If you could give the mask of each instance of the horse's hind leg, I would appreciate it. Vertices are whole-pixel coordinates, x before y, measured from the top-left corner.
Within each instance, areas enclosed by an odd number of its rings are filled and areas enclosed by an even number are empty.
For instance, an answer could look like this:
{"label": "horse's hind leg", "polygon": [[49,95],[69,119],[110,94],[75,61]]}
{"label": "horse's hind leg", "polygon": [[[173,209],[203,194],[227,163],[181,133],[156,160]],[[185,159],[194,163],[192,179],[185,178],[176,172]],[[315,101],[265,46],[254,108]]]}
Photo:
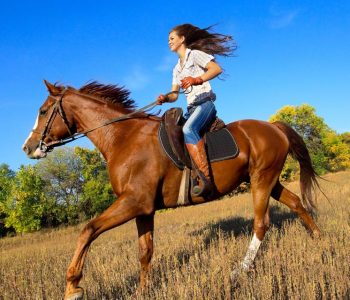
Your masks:
{"label": "horse's hind leg", "polygon": [[271,192],[273,186],[274,186],[278,176],[274,170],[269,171],[255,173],[251,178],[251,187],[253,199],[254,211],[254,234],[251,242],[249,246],[245,257],[240,266],[244,271],[249,270],[253,263],[258,250],[267,230],[269,226],[269,214],[268,205]]}
{"label": "horse's hind leg", "polygon": [[299,197],[295,194],[286,188],[278,181],[272,191],[271,196],[276,200],[284,204],[290,208],[293,212],[297,213],[299,217],[303,220],[308,229],[312,232],[314,236],[320,236],[320,231],[316,224],[311,216],[303,206]]}
{"label": "horse's hind leg", "polygon": [[154,214],[150,215],[142,216],[136,218],[136,222],[138,231],[139,241],[139,258],[141,266],[140,281],[140,290],[146,286],[151,266],[150,262],[153,254],[153,241],[154,219]]}
{"label": "horse's hind leg", "polygon": [[72,260],[67,272],[66,278],[67,284],[65,294],[65,299],[83,299],[83,289],[77,286],[82,277],[82,271],[86,255],[89,247],[93,240],[94,240],[102,233],[110,229],[120,225],[138,216],[143,215],[151,214],[153,210],[153,206],[144,204],[152,202],[143,201],[143,205],[141,205],[135,195],[130,193],[124,193],[123,195],[99,216],[88,223],[82,231],[78,239],[78,243]]}

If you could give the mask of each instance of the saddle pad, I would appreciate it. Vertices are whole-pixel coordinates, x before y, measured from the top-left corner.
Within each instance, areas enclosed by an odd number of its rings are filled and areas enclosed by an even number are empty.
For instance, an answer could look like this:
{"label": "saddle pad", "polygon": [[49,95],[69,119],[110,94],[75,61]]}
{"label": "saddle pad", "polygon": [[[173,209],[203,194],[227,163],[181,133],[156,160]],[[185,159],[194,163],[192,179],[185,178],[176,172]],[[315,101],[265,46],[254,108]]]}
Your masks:
{"label": "saddle pad", "polygon": [[[207,146],[207,150],[208,156],[210,162],[215,162],[232,158],[236,157],[239,153],[239,149],[236,142],[234,138],[229,131],[225,128],[213,132],[209,132],[205,134],[205,141]],[[164,124],[161,123],[158,134],[161,145],[163,149],[167,155],[174,163],[178,168],[183,169],[186,165],[185,163],[179,160],[172,150],[166,133]]]}
{"label": "saddle pad", "polygon": [[239,151],[237,144],[230,132],[225,128],[217,131],[205,133],[205,141],[207,146],[207,150],[210,162],[214,162],[228,159],[236,157],[238,155]]}

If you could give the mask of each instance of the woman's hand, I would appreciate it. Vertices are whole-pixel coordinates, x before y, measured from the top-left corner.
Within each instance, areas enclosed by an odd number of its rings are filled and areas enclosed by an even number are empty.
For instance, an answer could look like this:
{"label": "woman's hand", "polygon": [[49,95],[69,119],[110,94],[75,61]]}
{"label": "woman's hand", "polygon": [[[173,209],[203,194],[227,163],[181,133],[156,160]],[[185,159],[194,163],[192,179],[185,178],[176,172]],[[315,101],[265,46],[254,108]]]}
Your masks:
{"label": "woman's hand", "polygon": [[204,81],[208,81],[214,78],[219,75],[222,71],[221,67],[214,61],[210,61],[207,65],[206,67],[207,71],[199,77],[186,77],[182,80],[181,81],[181,87],[184,89],[188,89],[190,86],[195,85],[199,85],[203,84]]}
{"label": "woman's hand", "polygon": [[157,105],[161,105],[166,102],[169,102],[169,99],[167,95],[162,94],[158,96],[157,101]]}
{"label": "woman's hand", "polygon": [[185,78],[181,80],[181,87],[184,89],[188,89],[190,86],[195,85],[199,85],[203,84],[203,79],[200,77],[195,77],[188,76],[190,77],[185,77]]}

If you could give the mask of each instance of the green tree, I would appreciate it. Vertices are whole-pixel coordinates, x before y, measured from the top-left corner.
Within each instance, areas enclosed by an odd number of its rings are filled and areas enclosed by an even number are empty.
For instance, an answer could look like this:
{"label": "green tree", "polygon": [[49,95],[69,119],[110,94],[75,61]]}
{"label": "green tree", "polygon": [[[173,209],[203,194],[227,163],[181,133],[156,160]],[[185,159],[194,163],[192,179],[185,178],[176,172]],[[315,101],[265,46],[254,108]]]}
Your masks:
{"label": "green tree", "polygon": [[[345,141],[347,136],[337,135],[334,130],[330,129],[323,119],[316,114],[315,108],[307,104],[303,104],[299,106],[285,106],[270,117],[270,122],[278,121],[282,121],[287,123],[299,133],[303,138],[309,151],[315,168],[318,173],[322,174],[328,171],[337,171],[349,167],[349,148]],[[298,163],[289,158],[288,158],[282,173],[282,177],[285,179],[293,178],[298,171]]]}
{"label": "green tree", "polygon": [[36,166],[40,176],[45,183],[44,189],[47,196],[47,200],[46,204],[49,208],[45,211],[43,223],[47,226],[54,226],[61,223],[73,224],[85,219],[90,218],[100,213],[108,207],[115,199],[115,197],[110,184],[105,162],[100,153],[97,149],[93,150],[77,147],[73,148],[69,147],[61,147],[49,154],[47,158],[38,162]]}
{"label": "green tree", "polygon": [[37,230],[43,227],[50,227],[62,224],[73,224],[84,219],[92,217],[106,209],[115,199],[108,175],[105,162],[98,150],[92,150],[81,148],[62,147],[49,154],[47,158],[40,161],[35,166],[22,166],[16,173],[10,170],[7,165],[0,165],[0,230],[0,234],[5,234],[3,229],[10,228],[19,233]]}
{"label": "green tree", "polygon": [[5,220],[8,215],[7,206],[7,202],[11,195],[14,184],[15,178],[15,172],[10,169],[8,165],[4,164],[1,164],[0,167],[0,236],[1,236],[5,235],[8,231],[12,231],[11,228],[6,228],[5,225]]}
{"label": "green tree", "polygon": [[329,129],[322,118],[316,115],[315,108],[307,104],[303,104],[299,106],[294,106],[288,105],[283,107],[270,117],[269,122],[282,121],[289,124],[293,128],[302,136],[309,150],[314,153],[320,150],[322,151],[322,134]]}
{"label": "green tree", "polygon": [[15,177],[15,180],[12,191],[7,199],[5,208],[7,215],[5,222],[5,227],[13,227],[17,233],[33,231],[37,230],[41,228],[41,219],[44,209],[43,203],[45,198],[43,187],[44,183],[38,175],[34,167],[29,165],[30,166],[21,166]]}
{"label": "green tree", "polygon": [[344,133],[343,133],[340,135],[343,143],[345,143],[350,149],[350,132],[346,132]]}
{"label": "green tree", "polygon": [[74,149],[70,147],[57,148],[44,159],[39,161],[36,165],[36,167],[38,174],[45,183],[44,190],[49,200],[47,204],[51,209],[52,214],[46,216],[48,226],[51,222],[54,225],[61,223],[73,224],[85,218],[81,214],[80,216],[79,205],[84,182],[82,175],[82,163],[78,156],[74,154]]}
{"label": "green tree", "polygon": [[82,210],[87,217],[91,217],[101,213],[103,211],[115,201],[115,196],[112,189],[106,167],[106,163],[97,149],[92,150],[76,147],[75,152],[82,162],[82,173],[84,180],[83,192],[80,206]]}
{"label": "green tree", "polygon": [[337,135],[335,131],[329,130],[324,133],[323,142],[325,146],[327,159],[327,169],[330,171],[338,171],[350,168],[350,146],[344,140],[344,135]]}

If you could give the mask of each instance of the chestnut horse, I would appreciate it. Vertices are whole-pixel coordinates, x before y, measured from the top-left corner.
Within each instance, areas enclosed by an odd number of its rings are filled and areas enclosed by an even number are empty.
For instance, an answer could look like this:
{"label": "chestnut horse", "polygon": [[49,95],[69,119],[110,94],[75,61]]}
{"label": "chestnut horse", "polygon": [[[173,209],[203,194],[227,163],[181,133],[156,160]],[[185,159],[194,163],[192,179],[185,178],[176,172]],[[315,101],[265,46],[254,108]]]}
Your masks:
{"label": "chestnut horse", "polygon": [[[77,133],[84,133],[100,151],[107,163],[111,183],[118,198],[108,209],[87,224],[80,234],[75,252],[67,271],[65,299],[82,299],[84,290],[78,286],[89,246],[102,233],[135,218],[138,232],[141,270],[140,275],[140,288],[145,286],[150,269],[150,263],[153,252],[154,213],[159,209],[176,207],[179,192],[182,173],[165,154],[158,139],[158,131],[160,124],[160,117],[138,112],[129,117],[130,113],[135,112],[134,101],[129,98],[129,93],[126,89],[111,85],[103,85],[95,82],[87,84],[78,90],[73,88],[54,85],[44,81],[50,94],[41,107],[34,127],[22,148],[30,158],[41,158],[46,156],[46,152],[61,144],[62,139],[69,139]],[[236,139],[240,152],[236,158],[212,163],[211,170],[216,189],[215,199],[230,192],[244,181],[250,181],[254,207],[254,234],[245,257],[238,270],[248,270],[252,265],[261,242],[269,225],[268,205],[270,196],[286,205],[301,218],[310,232],[318,236],[320,231],[306,208],[314,207],[312,193],[318,184],[308,151],[301,137],[290,127],[280,122],[271,123],[254,120],[243,120],[227,124],[227,128]],[[289,152],[299,162],[301,171],[300,182],[303,205],[299,197],[284,187],[278,179]],[[206,200],[200,197],[191,199],[193,203],[202,203]],[[118,117],[120,122],[107,122]]]}

